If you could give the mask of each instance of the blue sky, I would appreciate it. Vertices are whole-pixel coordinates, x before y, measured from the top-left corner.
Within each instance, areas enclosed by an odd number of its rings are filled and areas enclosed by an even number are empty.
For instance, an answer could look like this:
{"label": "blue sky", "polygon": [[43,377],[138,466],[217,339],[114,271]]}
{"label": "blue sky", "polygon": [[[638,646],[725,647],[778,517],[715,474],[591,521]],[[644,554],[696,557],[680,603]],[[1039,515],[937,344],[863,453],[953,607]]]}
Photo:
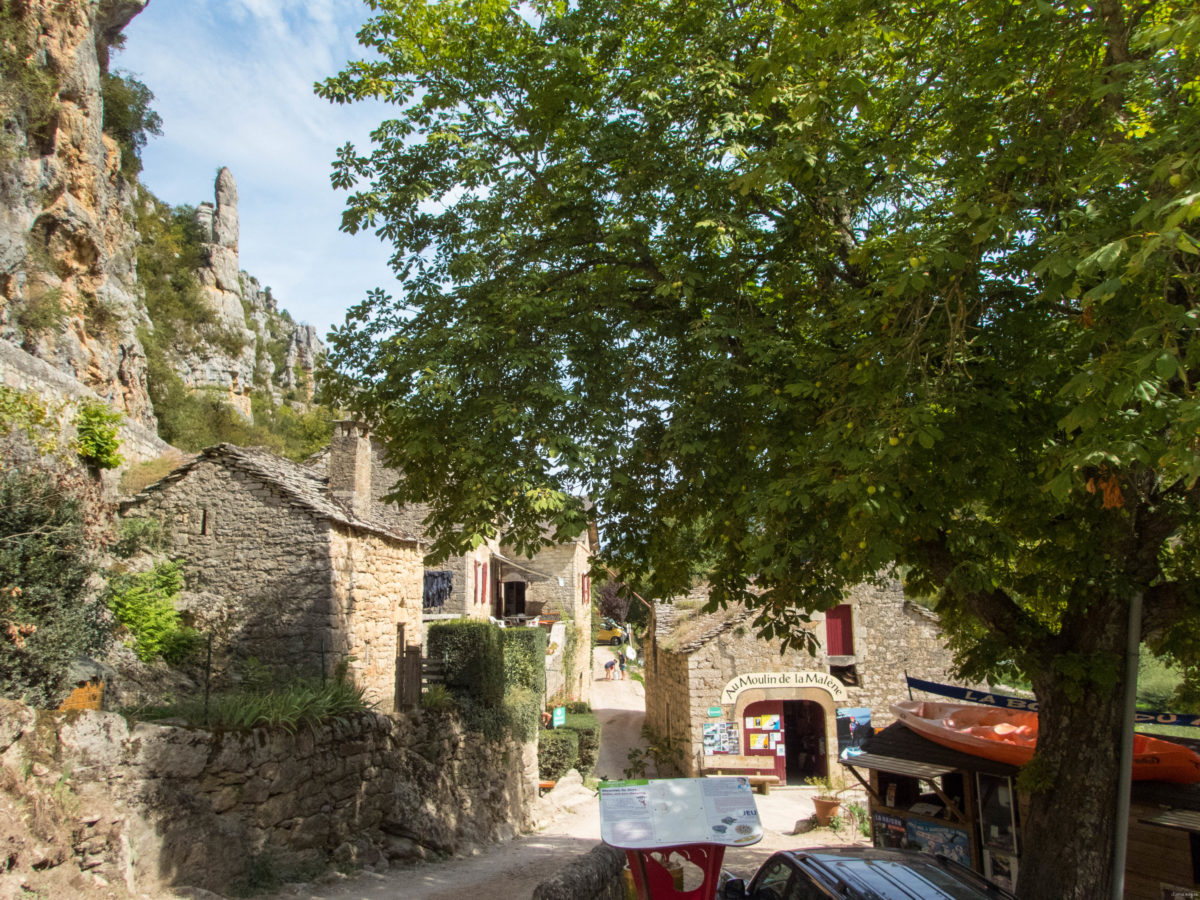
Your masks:
{"label": "blue sky", "polygon": [[370,12],[360,0],[155,0],[126,27],[126,47],[112,58],[112,68],[131,71],[155,93],[154,107],[163,119],[163,136],[151,138],[143,153],[142,184],[170,204],[211,202],[216,170],[227,165],[236,177],[239,195],[241,268],[259,279],[297,320],[316,325],[322,335],[343,319],[344,310],[378,285],[395,294],[395,281],[386,263],[390,250],[372,234],[347,235],[337,231],[345,194],[331,189],[329,175],[336,148],[349,139],[364,147],[367,134],[387,113],[382,105],[333,106],[312,94],[312,82],[332,74],[361,53],[354,36]]}

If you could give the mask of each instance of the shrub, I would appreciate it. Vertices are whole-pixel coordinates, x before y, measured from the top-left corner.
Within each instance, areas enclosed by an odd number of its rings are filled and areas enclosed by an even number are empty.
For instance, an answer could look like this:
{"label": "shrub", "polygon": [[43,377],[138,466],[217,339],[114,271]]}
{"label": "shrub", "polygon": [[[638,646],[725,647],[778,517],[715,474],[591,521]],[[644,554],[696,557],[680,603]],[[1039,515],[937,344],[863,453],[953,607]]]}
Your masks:
{"label": "shrub", "polygon": [[545,692],[546,677],[545,673],[547,645],[547,633],[541,627],[527,627],[525,628],[507,628],[501,631],[504,657],[505,686],[510,690],[516,687],[525,687],[540,696]]}
{"label": "shrub", "polygon": [[536,740],[540,723],[541,703],[541,695],[526,687],[518,686],[509,688],[506,694],[504,704],[507,714],[506,719],[509,731],[515,739],[524,742]]}
{"label": "shrub", "polygon": [[585,778],[594,771],[597,762],[600,744],[601,730],[597,718],[590,713],[567,714],[565,725],[558,730],[569,730],[578,734],[578,755],[574,766]]}
{"label": "shrub", "polygon": [[499,628],[491,623],[462,620],[432,624],[428,631],[429,657],[443,661],[446,687],[459,699],[471,699],[486,708],[494,709],[502,707],[504,691],[504,659]]}
{"label": "shrub", "polygon": [[159,562],[150,571],[129,575],[117,575],[110,580],[106,600],[119,623],[129,630],[134,640],[133,647],[140,660],[148,662],[160,657],[169,663],[179,662],[197,645],[199,637],[195,630],[184,626],[174,605],[175,599],[183,587],[182,562]]}
{"label": "shrub", "polygon": [[157,552],[165,550],[168,543],[168,532],[159,520],[147,518],[128,518],[121,520],[118,526],[118,537],[112,548],[116,556],[126,559],[142,551]]}
{"label": "shrub", "polygon": [[44,708],[57,706],[63,697],[68,666],[78,657],[99,653],[110,638],[102,604],[89,600],[86,583],[96,567],[86,548],[95,544],[89,536],[84,501],[43,472],[21,471],[7,473],[0,482],[0,690],[5,696]]}
{"label": "shrub", "polygon": [[101,93],[103,109],[102,118],[102,129],[116,141],[121,151],[121,173],[127,177],[135,176],[142,170],[141,151],[151,134],[162,135],[162,121],[159,115],[149,107],[154,96],[148,87],[128,72],[117,71],[102,74]]}
{"label": "shrub", "polygon": [[55,287],[38,291],[31,290],[29,298],[14,316],[16,322],[26,335],[36,335],[49,331],[55,331],[61,327],[68,313],[63,302],[63,289]]}
{"label": "shrub", "polygon": [[572,730],[563,728],[554,730],[542,730],[539,734],[539,750],[538,755],[539,777],[544,780],[557,780],[574,767],[579,755],[579,734]]}
{"label": "shrub", "polygon": [[[58,107],[59,82],[51,70],[39,62],[34,31],[13,4],[4,4],[0,9],[0,104],[5,118],[14,117],[23,129],[36,139],[37,143],[49,143]],[[5,156],[15,155],[7,135],[3,140]]]}
{"label": "shrub", "polygon": [[119,447],[118,426],[124,416],[109,409],[105,404],[90,401],[82,406],[73,421],[76,431],[76,436],[73,446],[80,459],[90,466],[101,469],[112,469],[121,465],[125,460],[117,451]]}

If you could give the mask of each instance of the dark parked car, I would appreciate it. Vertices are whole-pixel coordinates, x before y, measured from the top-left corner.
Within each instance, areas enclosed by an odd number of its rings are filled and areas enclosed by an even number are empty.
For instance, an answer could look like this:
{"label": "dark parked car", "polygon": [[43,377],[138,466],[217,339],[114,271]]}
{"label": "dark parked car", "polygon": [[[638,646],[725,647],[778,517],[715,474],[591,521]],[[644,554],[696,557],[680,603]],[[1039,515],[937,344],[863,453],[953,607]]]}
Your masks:
{"label": "dark parked car", "polygon": [[728,881],[718,896],[724,900],[878,900],[1013,900],[1012,895],[965,867],[945,857],[911,850],[844,848],[813,848],[776,853],[763,864],[747,888],[740,878]]}

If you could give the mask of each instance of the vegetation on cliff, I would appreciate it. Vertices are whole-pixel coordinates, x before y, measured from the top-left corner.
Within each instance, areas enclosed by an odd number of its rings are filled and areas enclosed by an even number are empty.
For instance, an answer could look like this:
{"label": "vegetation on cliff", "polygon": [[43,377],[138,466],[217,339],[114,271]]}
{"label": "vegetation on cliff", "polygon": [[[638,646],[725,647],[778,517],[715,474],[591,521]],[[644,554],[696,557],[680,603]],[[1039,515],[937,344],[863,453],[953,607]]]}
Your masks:
{"label": "vegetation on cliff", "polygon": [[[295,324],[286,311],[246,312],[254,333],[257,382],[250,395],[253,423],[232,409],[223,390],[190,389],[179,374],[180,361],[207,343],[234,357],[243,351],[244,334],[221,326],[214,311],[204,301],[196,272],[205,262],[203,238],[194,206],[165,204],[143,188],[138,201],[138,273],[151,326],[138,329],[146,353],[149,391],[162,439],[189,452],[226,441],[244,446],[257,445],[300,461],[328,444],[333,416],[329,408],[290,396],[277,382],[284,370],[289,339]],[[266,374],[274,370],[276,382]]]}

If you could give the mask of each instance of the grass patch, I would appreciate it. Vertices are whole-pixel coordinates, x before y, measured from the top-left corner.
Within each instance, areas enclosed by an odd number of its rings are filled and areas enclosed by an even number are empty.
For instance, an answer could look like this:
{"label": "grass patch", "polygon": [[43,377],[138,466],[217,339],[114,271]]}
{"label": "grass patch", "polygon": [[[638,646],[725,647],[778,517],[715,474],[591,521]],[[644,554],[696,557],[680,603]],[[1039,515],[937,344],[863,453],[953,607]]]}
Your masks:
{"label": "grass patch", "polygon": [[372,706],[365,699],[363,690],[346,681],[333,680],[323,683],[313,679],[299,679],[286,685],[269,689],[249,689],[216,694],[210,700],[207,719],[202,698],[190,699],[178,703],[124,710],[127,716],[141,720],[183,719],[190,726],[237,730],[247,730],[255,728],[277,728],[292,734],[304,727],[311,728],[330,723],[347,723],[355,716],[369,710]]}

